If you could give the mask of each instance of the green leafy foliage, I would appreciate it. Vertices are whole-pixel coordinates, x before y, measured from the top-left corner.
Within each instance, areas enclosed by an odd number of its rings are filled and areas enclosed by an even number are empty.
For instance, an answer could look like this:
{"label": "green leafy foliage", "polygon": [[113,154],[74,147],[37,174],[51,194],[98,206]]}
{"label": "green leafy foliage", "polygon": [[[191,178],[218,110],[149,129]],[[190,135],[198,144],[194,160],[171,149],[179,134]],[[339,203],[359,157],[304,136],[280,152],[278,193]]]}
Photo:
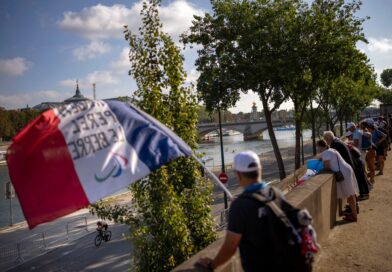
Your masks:
{"label": "green leafy foliage", "polygon": [[338,121],[342,124],[343,120],[355,120],[357,116],[365,107],[369,106],[372,101],[378,94],[375,79],[375,75],[372,67],[367,62],[367,58],[364,57],[362,53],[358,52],[359,56],[351,61],[351,66],[339,76],[333,79],[325,79],[322,86],[317,91],[316,101],[325,112],[325,119],[329,127],[333,129]]}
{"label": "green leafy foliage", "polygon": [[[364,20],[355,16],[355,12],[359,10],[361,3],[357,1],[348,2],[344,1],[324,0],[316,0],[309,5],[303,2],[298,7],[294,30],[289,41],[292,61],[291,79],[287,83],[286,89],[290,98],[294,105],[296,124],[296,152],[295,164],[297,169],[300,165],[299,151],[300,147],[300,130],[304,115],[313,98],[320,92],[328,99],[338,99],[340,94],[336,96],[327,95],[329,89],[328,82],[332,82],[344,76],[348,77],[353,76],[355,82],[355,73],[351,72],[355,67],[359,63],[367,62],[366,56],[356,49],[356,43],[359,41],[366,41],[362,33],[362,24]],[[331,112],[325,111],[326,116]]]}
{"label": "green leafy foliage", "polygon": [[292,22],[295,18],[297,5],[296,1],[271,0],[257,1],[232,1],[212,1],[213,14],[206,13],[203,17],[196,16],[189,33],[183,35],[182,39],[185,44],[191,44],[196,43],[202,45],[202,49],[198,50],[199,56],[196,62],[197,70],[201,72],[197,84],[200,97],[205,103],[207,110],[211,111],[219,109],[225,109],[235,105],[239,98],[241,92],[246,93],[250,90],[258,94],[262,102],[264,114],[268,126],[268,130],[277,161],[281,178],[285,177],[284,166],[271,121],[271,115],[288,97],[283,88],[285,82],[289,81],[292,60],[289,55],[287,39],[293,27]]}
{"label": "green leafy foliage", "polygon": [[11,140],[11,138],[21,131],[26,125],[37,117],[41,112],[41,111],[36,110],[28,108],[21,110],[5,110],[4,108],[0,108],[0,139],[7,140]]}
{"label": "green leafy foliage", "polygon": [[[130,188],[133,197],[132,208],[108,205],[102,202],[93,206],[92,211],[102,217],[129,224],[132,230],[130,238],[134,245],[133,262],[136,271],[168,271],[209,244],[216,239],[216,235],[209,205],[211,201],[211,185],[201,175],[198,164],[191,158],[181,158],[174,161],[151,174],[146,178],[134,183]],[[130,43],[130,55],[131,68],[129,74],[135,78],[138,87],[134,98],[139,107],[159,120],[170,128],[195,150],[197,143],[197,99],[190,87],[185,87],[184,83],[186,76],[183,66],[183,59],[178,48],[167,34],[163,33],[158,12],[160,1],[153,0],[143,3],[143,8],[141,12],[143,24],[138,35],[131,33],[126,27],[124,32],[126,40]]]}
{"label": "green leafy foliage", "polygon": [[379,86],[378,89],[377,98],[381,103],[386,104],[392,104],[392,90]]}
{"label": "green leafy foliage", "polygon": [[392,69],[387,69],[383,70],[383,71],[380,76],[381,82],[386,88],[390,88],[388,87],[392,86]]}

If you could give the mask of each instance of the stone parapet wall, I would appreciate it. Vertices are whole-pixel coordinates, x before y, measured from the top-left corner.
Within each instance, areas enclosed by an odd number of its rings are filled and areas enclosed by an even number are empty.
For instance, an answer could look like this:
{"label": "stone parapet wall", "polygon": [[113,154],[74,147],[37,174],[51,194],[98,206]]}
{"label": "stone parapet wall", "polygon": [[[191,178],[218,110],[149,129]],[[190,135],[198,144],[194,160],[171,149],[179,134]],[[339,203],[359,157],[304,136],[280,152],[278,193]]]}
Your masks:
{"label": "stone parapet wall", "polygon": [[[318,240],[321,244],[328,236],[330,231],[333,227],[336,220],[336,214],[338,202],[336,192],[336,185],[334,181],[334,176],[330,173],[325,173],[313,177],[302,185],[294,188],[294,189],[286,194],[286,199],[292,204],[301,208],[307,208],[313,217],[314,222],[313,223],[318,235]],[[205,270],[194,266],[194,263],[202,256],[210,257],[212,258],[216,255],[222,244],[224,238],[222,237],[203,250],[198,253],[177,267],[174,271],[203,271]],[[225,265],[224,265],[215,270],[217,271],[226,272],[235,272],[242,271],[238,251]],[[292,179],[292,177],[288,177],[288,179]]]}

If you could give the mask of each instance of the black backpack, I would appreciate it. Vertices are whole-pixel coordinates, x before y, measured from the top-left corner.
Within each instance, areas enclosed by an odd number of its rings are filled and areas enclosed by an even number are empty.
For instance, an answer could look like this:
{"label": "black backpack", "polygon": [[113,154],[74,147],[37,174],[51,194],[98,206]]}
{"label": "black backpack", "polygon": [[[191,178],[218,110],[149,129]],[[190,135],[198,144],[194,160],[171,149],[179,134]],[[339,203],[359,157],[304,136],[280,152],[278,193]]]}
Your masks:
{"label": "black backpack", "polygon": [[259,191],[253,192],[244,192],[239,197],[254,199],[262,203],[272,211],[271,216],[275,217],[268,221],[272,225],[268,227],[269,231],[268,235],[272,241],[268,245],[268,251],[274,252],[277,259],[276,264],[276,271],[283,267],[287,268],[291,271],[301,271],[305,272],[312,271],[312,264],[314,260],[314,254],[317,253],[319,247],[316,241],[316,233],[311,224],[312,219],[309,213],[306,209],[299,209],[293,206],[285,200],[281,192],[273,187],[268,187],[268,194]]}

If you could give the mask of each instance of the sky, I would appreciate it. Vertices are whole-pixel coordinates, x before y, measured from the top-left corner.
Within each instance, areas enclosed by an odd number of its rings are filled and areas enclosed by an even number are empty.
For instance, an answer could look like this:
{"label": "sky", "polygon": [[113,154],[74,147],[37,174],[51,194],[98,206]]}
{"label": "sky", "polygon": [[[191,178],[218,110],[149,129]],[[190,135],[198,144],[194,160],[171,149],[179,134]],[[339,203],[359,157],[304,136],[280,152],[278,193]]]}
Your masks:
{"label": "sky", "polygon": [[[0,0],[0,106],[9,109],[22,108],[28,106],[32,107],[42,102],[59,102],[74,95],[77,79],[82,94],[90,98],[94,97],[92,84],[96,83],[96,94],[98,99],[111,98],[121,96],[130,96],[136,89],[136,84],[128,74],[130,66],[128,57],[129,47],[123,36],[123,26],[127,24],[129,29],[135,33],[140,25],[140,12],[143,1],[135,0],[70,0],[64,1],[42,0]],[[362,18],[366,16],[372,17],[364,23],[364,32],[369,44],[359,43],[358,48],[367,54],[378,75],[386,68],[392,68],[392,0],[363,0],[363,5],[357,16]],[[180,45],[178,36],[189,28],[194,14],[201,15],[211,11],[210,0],[163,0],[159,11],[164,30]],[[182,51],[185,59],[184,66],[188,74],[187,82],[195,82],[198,76],[194,64],[197,57],[196,49],[188,48]],[[242,95],[235,108],[230,109],[233,113],[241,112],[250,112],[252,103],[256,102],[258,109],[262,109],[258,96],[250,92],[246,95]],[[291,108],[291,102],[282,104],[281,108]]]}

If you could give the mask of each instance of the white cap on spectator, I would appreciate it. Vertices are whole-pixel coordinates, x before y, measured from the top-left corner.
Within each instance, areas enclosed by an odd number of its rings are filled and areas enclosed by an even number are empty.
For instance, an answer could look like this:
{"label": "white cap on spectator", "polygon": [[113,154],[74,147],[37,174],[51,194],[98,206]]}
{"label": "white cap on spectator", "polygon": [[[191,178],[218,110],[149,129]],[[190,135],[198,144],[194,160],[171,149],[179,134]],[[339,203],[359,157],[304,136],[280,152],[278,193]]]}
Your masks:
{"label": "white cap on spectator", "polygon": [[233,170],[239,172],[251,172],[256,171],[261,169],[260,159],[256,153],[252,151],[244,151],[235,155],[233,165]]}
{"label": "white cap on spectator", "polygon": [[350,129],[354,127],[356,127],[355,123],[351,122],[349,122],[346,127],[346,129]]}
{"label": "white cap on spectator", "polygon": [[353,133],[351,131],[347,131],[345,135],[347,137],[353,136],[352,135]]}

